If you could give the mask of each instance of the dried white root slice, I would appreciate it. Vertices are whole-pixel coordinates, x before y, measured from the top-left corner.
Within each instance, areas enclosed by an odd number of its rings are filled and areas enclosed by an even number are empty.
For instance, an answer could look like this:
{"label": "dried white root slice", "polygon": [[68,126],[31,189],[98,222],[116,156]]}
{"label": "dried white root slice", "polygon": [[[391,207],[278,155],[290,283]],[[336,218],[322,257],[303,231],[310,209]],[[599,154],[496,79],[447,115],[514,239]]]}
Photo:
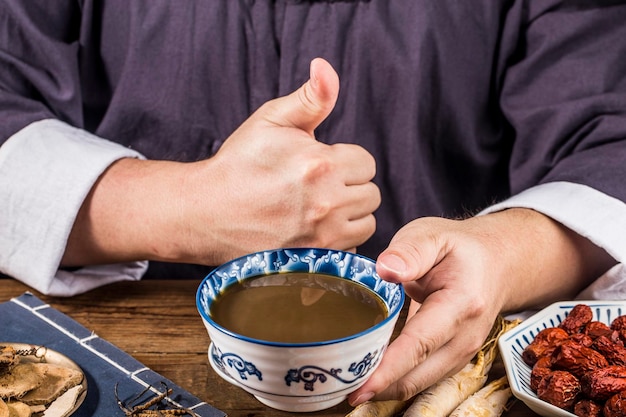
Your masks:
{"label": "dried white root slice", "polygon": [[7,403],[9,410],[9,417],[30,417],[32,414],[30,407],[26,404],[22,402],[18,401],[10,402]]}
{"label": "dried white root slice", "polygon": [[506,410],[512,395],[506,375],[505,377],[493,381],[471,396],[457,407],[450,415],[450,417],[470,417],[474,416],[489,417],[499,417]]}
{"label": "dried white root slice", "polygon": [[0,417],[9,417],[9,409],[6,403],[0,398]]}
{"label": "dried white root slice", "polygon": [[53,401],[70,388],[82,383],[83,375],[81,371],[57,365],[46,363],[36,363],[35,365],[45,371],[45,376],[42,384],[36,388],[31,390],[21,397],[20,400],[29,405],[47,404]]}
{"label": "dried white root slice", "polygon": [[497,355],[497,341],[502,334],[518,325],[520,321],[509,321],[499,316],[495,322],[490,333],[481,349],[475,356],[472,361],[457,373],[440,381],[418,394],[404,413],[403,417],[446,417],[471,395],[483,387],[488,378],[488,374]]}
{"label": "dried white root slice", "polygon": [[75,386],[67,390],[49,405],[47,409],[43,412],[43,417],[64,417],[68,416],[73,409],[79,396],[83,390],[83,388],[80,384]]}
{"label": "dried white root slice", "polygon": [[46,369],[38,367],[39,363],[21,363],[13,367],[10,371],[0,375],[0,398],[8,399],[12,398],[19,399],[30,391],[40,386],[44,380],[46,375]]}
{"label": "dried white root slice", "polygon": [[400,414],[400,412],[404,410],[409,403],[408,401],[392,400],[386,401],[368,401],[359,405],[350,412],[346,417],[392,417]]}
{"label": "dried white root slice", "polygon": [[46,410],[46,405],[42,405],[29,405],[30,411],[31,409],[31,414],[36,414],[41,413]]}
{"label": "dried white root slice", "polygon": [[6,372],[10,371],[13,367],[19,363],[19,356],[16,350],[11,346],[0,346],[0,374],[4,374]]}

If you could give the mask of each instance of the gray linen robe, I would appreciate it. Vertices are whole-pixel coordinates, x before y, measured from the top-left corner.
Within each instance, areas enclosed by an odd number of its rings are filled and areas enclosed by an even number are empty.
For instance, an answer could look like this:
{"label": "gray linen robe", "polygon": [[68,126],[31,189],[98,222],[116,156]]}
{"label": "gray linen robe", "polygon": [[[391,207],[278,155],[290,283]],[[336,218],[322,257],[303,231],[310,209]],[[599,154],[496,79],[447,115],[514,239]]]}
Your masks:
{"label": "gray linen robe", "polygon": [[[377,232],[358,252],[375,258],[401,226],[419,216],[463,217],[537,184],[560,181],[584,184],[626,202],[626,3],[618,1],[502,0],[386,0],[355,1],[235,0],[48,0],[44,1],[4,0],[0,4],[0,144],[26,125],[41,119],[55,118],[142,152],[148,158],[190,161],[210,157],[243,120],[264,102],[295,90],[307,79],[310,59],[324,56],[340,74],[341,89],[336,109],[315,133],[320,141],[359,143],[377,159],[376,183],[381,187],[383,203],[377,213]],[[147,276],[201,275],[207,270],[182,272],[154,263]]]}

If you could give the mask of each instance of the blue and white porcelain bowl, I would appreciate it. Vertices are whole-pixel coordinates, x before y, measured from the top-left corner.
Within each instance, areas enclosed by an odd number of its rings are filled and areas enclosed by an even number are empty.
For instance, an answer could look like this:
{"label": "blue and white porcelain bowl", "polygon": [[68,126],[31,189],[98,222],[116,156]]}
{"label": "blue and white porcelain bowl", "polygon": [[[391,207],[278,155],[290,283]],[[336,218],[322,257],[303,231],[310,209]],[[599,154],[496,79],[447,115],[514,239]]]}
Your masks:
{"label": "blue and white porcelain bowl", "polygon": [[[200,284],[196,298],[197,307],[210,337],[209,360],[212,367],[224,379],[254,395],[261,403],[276,409],[293,412],[306,412],[322,410],[338,404],[365,382],[378,366],[381,358],[388,345],[405,298],[402,286],[384,281],[376,274],[374,261],[361,255],[335,250],[312,248],[293,248],[272,250],[250,254],[224,264],[212,271]],[[212,302],[230,285],[253,277],[282,272],[302,272],[332,275],[356,282],[368,288],[380,297],[388,309],[387,318],[363,332],[345,338],[313,343],[275,343],[245,337],[222,327],[212,320],[209,311]]]}

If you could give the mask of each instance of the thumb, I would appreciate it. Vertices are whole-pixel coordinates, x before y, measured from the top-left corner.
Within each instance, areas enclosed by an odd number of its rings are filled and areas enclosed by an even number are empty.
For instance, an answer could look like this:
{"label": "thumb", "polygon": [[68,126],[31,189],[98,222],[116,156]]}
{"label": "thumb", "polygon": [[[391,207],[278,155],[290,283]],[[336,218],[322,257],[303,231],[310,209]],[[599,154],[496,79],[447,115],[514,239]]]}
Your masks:
{"label": "thumb", "polygon": [[299,128],[313,135],[313,131],[322,123],[334,108],[339,90],[339,78],[332,66],[325,59],[317,58],[310,63],[310,79],[297,90],[286,96],[273,100],[267,110],[265,116],[270,122],[282,126]]}
{"label": "thumb", "polygon": [[407,282],[415,280],[423,276],[443,259],[449,250],[449,246],[445,244],[445,239],[434,232],[435,228],[425,227],[423,226],[432,226],[427,219],[417,219],[398,231],[386,249],[377,257],[376,272],[385,280],[392,282]]}

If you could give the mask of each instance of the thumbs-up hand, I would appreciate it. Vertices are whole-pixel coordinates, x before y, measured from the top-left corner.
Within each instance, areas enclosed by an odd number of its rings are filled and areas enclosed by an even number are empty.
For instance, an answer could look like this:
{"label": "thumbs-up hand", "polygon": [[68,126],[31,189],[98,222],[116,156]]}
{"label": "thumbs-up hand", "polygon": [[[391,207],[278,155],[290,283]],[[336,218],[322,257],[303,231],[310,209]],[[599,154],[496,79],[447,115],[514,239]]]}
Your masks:
{"label": "thumbs-up hand", "polygon": [[380,191],[371,181],[375,174],[375,162],[372,156],[360,146],[349,144],[326,145],[316,140],[314,131],[333,109],[339,90],[338,76],[326,61],[317,58],[311,64],[311,79],[292,94],[265,103],[229,137],[215,156],[206,160],[190,163],[171,161],[124,158],[112,164],[100,177],[83,203],[74,223],[61,264],[71,266],[124,262],[143,259],[215,265],[244,254],[268,248],[306,246],[353,249],[369,238],[375,230],[374,212],[380,204]]}
{"label": "thumbs-up hand", "polygon": [[314,130],[330,113],[334,107],[339,91],[339,78],[329,63],[321,59],[314,59],[311,64],[309,80],[297,90],[289,95],[269,101],[262,106],[231,135],[213,158],[203,161],[206,177],[206,205],[198,206],[198,210],[205,210],[204,236],[198,236],[198,245],[218,241],[217,252],[211,252],[221,260],[266,248],[296,246],[308,246],[350,249],[360,245],[372,235],[375,229],[374,212],[380,204],[380,192],[372,180],[375,174],[375,160],[367,151],[358,145],[346,144],[327,145],[316,140]]}

